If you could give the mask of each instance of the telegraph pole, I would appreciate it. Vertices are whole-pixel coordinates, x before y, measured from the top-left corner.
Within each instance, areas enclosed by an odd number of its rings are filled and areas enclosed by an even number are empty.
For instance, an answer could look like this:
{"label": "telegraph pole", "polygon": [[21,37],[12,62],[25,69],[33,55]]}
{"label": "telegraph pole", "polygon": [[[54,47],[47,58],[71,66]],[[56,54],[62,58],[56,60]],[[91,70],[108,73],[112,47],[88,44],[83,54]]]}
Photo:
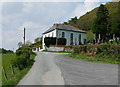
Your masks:
{"label": "telegraph pole", "polygon": [[24,40],[24,46],[25,44],[25,27],[24,30],[24,38],[23,36]]}

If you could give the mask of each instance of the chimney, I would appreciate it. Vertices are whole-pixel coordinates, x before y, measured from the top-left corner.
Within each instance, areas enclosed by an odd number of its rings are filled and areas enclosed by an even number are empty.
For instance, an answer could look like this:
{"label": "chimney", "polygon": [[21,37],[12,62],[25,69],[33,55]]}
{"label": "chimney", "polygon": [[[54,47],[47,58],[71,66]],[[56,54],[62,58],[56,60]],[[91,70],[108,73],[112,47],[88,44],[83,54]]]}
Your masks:
{"label": "chimney", "polygon": [[58,28],[58,24],[56,24],[56,30]]}

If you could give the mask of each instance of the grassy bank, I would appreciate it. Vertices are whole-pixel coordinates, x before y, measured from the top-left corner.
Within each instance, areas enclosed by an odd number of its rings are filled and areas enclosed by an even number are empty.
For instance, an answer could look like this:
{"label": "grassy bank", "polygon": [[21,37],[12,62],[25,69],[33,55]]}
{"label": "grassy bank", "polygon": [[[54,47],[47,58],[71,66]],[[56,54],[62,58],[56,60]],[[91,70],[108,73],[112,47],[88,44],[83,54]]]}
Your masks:
{"label": "grassy bank", "polygon": [[13,53],[11,54],[2,54],[2,66],[4,66],[8,79],[9,80],[6,80],[3,72],[2,73],[2,83],[3,87],[9,86],[7,87],[13,87],[13,85],[17,85],[17,84],[27,73],[33,64],[33,61],[36,55],[37,54],[32,54],[30,58],[31,60],[31,61],[30,65],[25,68],[24,69],[19,71],[18,69],[14,67],[15,75],[12,74],[12,71],[10,66],[11,60],[14,60],[16,55]]}
{"label": "grassy bank", "polygon": [[67,55],[69,57],[71,57],[77,59],[84,60],[85,61],[96,62],[105,63],[116,64],[120,64],[120,59],[112,58],[105,58],[105,55],[104,57],[100,57],[100,55],[92,56],[89,57],[88,55],[83,53],[79,54],[76,54],[72,53]]}
{"label": "grassy bank", "polygon": [[73,53],[71,52],[60,51],[50,51],[44,50],[41,52],[48,52],[59,53]]}
{"label": "grassy bank", "polygon": [[2,54],[0,54],[0,87],[2,86]]}

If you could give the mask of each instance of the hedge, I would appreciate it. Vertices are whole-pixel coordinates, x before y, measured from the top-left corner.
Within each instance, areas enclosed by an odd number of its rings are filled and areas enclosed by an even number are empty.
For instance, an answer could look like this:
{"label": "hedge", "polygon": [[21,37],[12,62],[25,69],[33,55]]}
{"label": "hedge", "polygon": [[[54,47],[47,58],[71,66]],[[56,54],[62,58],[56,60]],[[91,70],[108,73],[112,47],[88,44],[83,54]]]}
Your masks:
{"label": "hedge", "polygon": [[44,40],[46,46],[49,47],[49,45],[55,45],[56,43],[56,38],[52,37],[45,37]]}
{"label": "hedge", "polygon": [[74,51],[75,54],[86,53],[90,56],[93,56],[99,54],[102,56],[107,56],[108,58],[112,57],[113,58],[120,58],[120,45],[118,44],[108,45],[110,44],[98,44],[94,45],[88,44],[90,45],[83,45],[75,46],[73,47]]}
{"label": "hedge", "polygon": [[[46,46],[49,47],[51,45],[55,45],[56,43],[56,38],[54,37],[45,37],[44,41]],[[57,45],[66,45],[66,41],[68,41],[64,38],[59,38],[58,37],[57,42],[58,40]]]}
{"label": "hedge", "polygon": [[21,70],[21,69],[26,67],[30,62],[30,57],[31,51],[29,46],[22,46],[24,47],[20,47],[20,48],[16,50],[16,59],[11,61],[11,63],[14,65],[12,66],[18,67],[19,70]]}
{"label": "hedge", "polygon": [[65,39],[67,38],[58,38],[58,42],[57,45],[66,45],[67,40]]}

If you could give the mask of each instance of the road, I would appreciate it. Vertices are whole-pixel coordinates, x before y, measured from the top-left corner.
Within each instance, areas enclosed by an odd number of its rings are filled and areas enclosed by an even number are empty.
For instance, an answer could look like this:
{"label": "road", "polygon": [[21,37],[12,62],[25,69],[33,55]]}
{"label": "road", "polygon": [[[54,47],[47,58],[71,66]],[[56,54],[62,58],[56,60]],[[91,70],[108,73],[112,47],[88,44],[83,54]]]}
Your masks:
{"label": "road", "polygon": [[39,52],[37,52],[38,55],[36,56],[34,65],[33,66],[26,76],[20,81],[18,85],[118,85],[118,65],[112,64],[99,63],[91,62],[84,61],[71,58],[64,56],[67,54],[57,53]]}

